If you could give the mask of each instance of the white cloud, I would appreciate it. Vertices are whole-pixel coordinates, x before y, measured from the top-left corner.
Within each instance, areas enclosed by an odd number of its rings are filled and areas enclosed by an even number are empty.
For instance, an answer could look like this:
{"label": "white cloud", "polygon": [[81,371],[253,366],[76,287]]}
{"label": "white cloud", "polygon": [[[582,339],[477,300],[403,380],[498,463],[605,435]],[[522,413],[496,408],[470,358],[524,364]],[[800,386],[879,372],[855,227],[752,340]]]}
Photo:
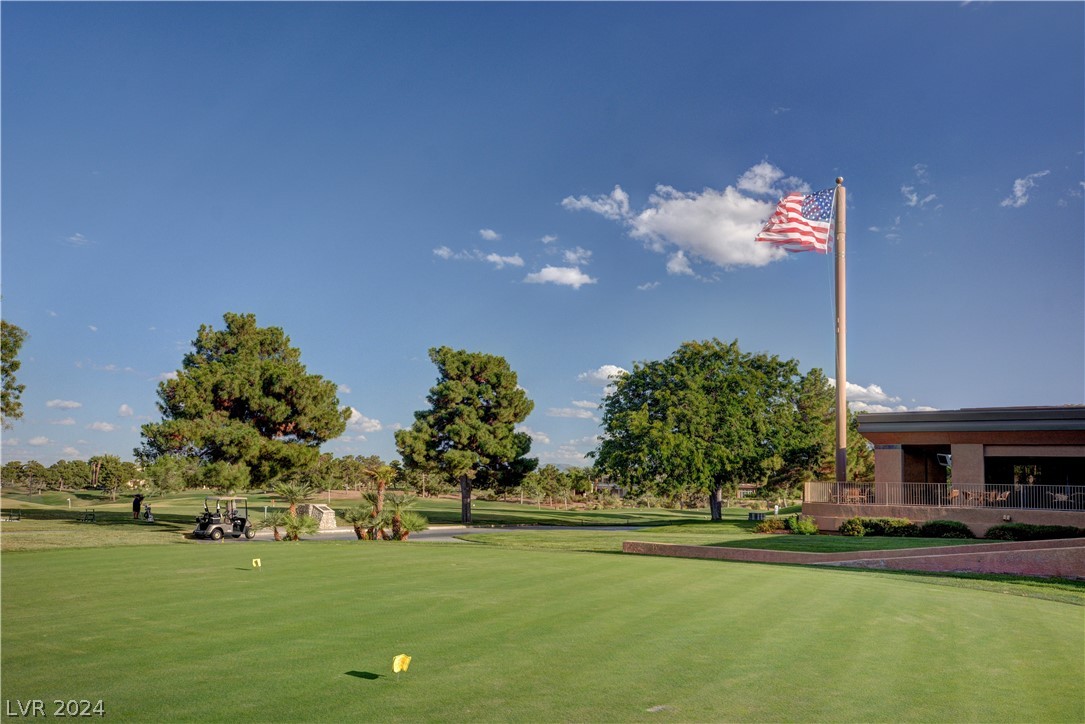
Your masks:
{"label": "white cloud", "polygon": [[520,425],[515,428],[516,432],[524,433],[530,436],[534,442],[541,444],[547,445],[551,444],[551,440],[547,434],[533,429],[524,425]]}
{"label": "white cloud", "polygon": [[379,420],[369,418],[361,413],[356,408],[350,407],[351,415],[346,424],[352,428],[356,428],[366,433],[381,431],[383,427]]}
{"label": "white cloud", "polygon": [[673,275],[694,275],[694,272],[687,257],[685,255],[684,251],[679,250],[670,256],[666,266],[667,273]]}
{"label": "white cloud", "polygon": [[68,426],[76,424],[76,420],[71,417],[61,418],[63,419],[54,420],[50,421],[50,424],[59,425],[63,425]]}
{"label": "white cloud", "polygon": [[738,189],[752,194],[779,197],[796,192],[807,194],[812,190],[810,186],[802,180],[795,177],[786,177],[784,172],[767,161],[763,161],[747,170],[738,180],[737,185]]}
{"label": "white cloud", "polygon": [[599,408],[599,403],[587,400],[574,400],[571,404],[575,407],[592,410],[595,410]]}
{"label": "white cloud", "polygon": [[524,263],[523,259],[518,255],[508,256],[502,256],[495,253],[491,253],[484,257],[484,260],[494,264],[497,269],[502,269],[506,265],[518,267],[522,267]]}
{"label": "white cloud", "polygon": [[589,383],[604,387],[613,384],[615,378],[629,373],[628,371],[616,365],[606,364],[596,369],[581,373],[577,377],[578,381]]}
{"label": "white cloud", "polygon": [[607,196],[598,196],[593,199],[587,196],[582,196],[578,198],[568,197],[562,200],[562,206],[569,210],[588,210],[612,220],[625,220],[630,217],[629,196],[617,184],[613,191]]}
{"label": "white cloud", "polygon": [[337,392],[341,394],[350,394],[352,391],[350,387],[344,384],[340,384],[337,388]]}
{"label": "white cloud", "polygon": [[485,228],[479,230],[479,234],[482,239],[489,241],[495,241],[501,239],[501,235],[497,232],[491,229]]}
{"label": "white cloud", "polygon": [[527,283],[551,283],[559,285],[572,286],[575,290],[586,284],[594,284],[597,280],[582,272],[579,268],[571,267],[557,267],[546,265],[541,271],[528,274],[523,281]]}
{"label": "white cloud", "polygon": [[62,454],[69,458],[77,458],[81,457],[80,451],[73,447],[67,446],[62,449]]}
{"label": "white cloud", "polygon": [[160,382],[178,378],[178,373],[179,372],[175,371],[160,373],[155,379]]}
{"label": "white cloud", "polygon": [[558,236],[554,235],[545,235],[541,238],[541,242],[545,244],[549,244],[553,242],[558,240]]}
{"label": "white cloud", "polygon": [[639,285],[636,287],[638,291],[648,291],[653,290],[659,287],[661,283],[657,281],[654,281]]}
{"label": "white cloud", "polygon": [[93,332],[97,332],[98,331],[98,327],[94,325],[88,325],[88,329]]}
{"label": "white cloud", "polygon": [[[707,188],[699,193],[681,191],[666,185],[658,185],[642,211],[635,211],[630,208],[628,195],[618,185],[608,196],[567,198],[561,204],[568,210],[589,210],[626,225],[630,236],[643,242],[647,248],[661,253],[674,246],[686,256],[687,264],[698,258],[726,269],[741,266],[763,266],[786,257],[788,253],[770,244],[756,243],[754,239],[773,210],[779,197],[792,191],[809,192],[809,185],[794,177],[786,177],[784,172],[765,161],[745,171],[737,183],[722,190]],[[772,200],[762,200],[745,194],[773,196]]]}
{"label": "white cloud", "polygon": [[70,245],[79,247],[91,244],[92,242],[81,233],[76,233],[71,236],[67,237],[67,240]]}
{"label": "white cloud", "polygon": [[76,409],[82,407],[82,403],[74,401],[55,399],[46,402],[46,408],[65,409]]}
{"label": "white cloud", "polygon": [[102,421],[97,421],[87,426],[87,429],[89,429],[101,432],[111,432],[116,430],[116,426],[110,423]]}
{"label": "white cloud", "polygon": [[563,251],[563,257],[565,262],[574,266],[589,265],[593,253],[578,246],[575,249]]}
{"label": "white cloud", "polygon": [[32,446],[42,446],[47,445],[52,441],[48,438],[43,436],[38,436],[31,438],[27,443]]}
{"label": "white cloud", "polygon": [[903,185],[901,188],[901,194],[904,196],[906,205],[912,207],[917,206],[921,208],[937,198],[936,194],[929,194],[920,199],[914,187]]}
{"label": "white cloud", "polygon": [[122,404],[118,410],[118,416],[123,417],[131,417],[134,413],[133,409],[127,404]]}
{"label": "white cloud", "polygon": [[[879,384],[873,384],[863,386],[848,381],[847,392],[848,408],[854,412],[896,412],[933,410],[938,408],[923,406],[910,407],[906,405],[900,404],[901,398],[887,394]],[[835,379],[828,378],[829,383],[835,387],[836,383]]]}
{"label": "white cloud", "polygon": [[566,408],[549,408],[546,413],[546,416],[562,418],[585,419],[595,419],[595,414],[590,410],[579,408],[568,407]]}
{"label": "white cloud", "polygon": [[1001,201],[1001,206],[1005,207],[1018,208],[1023,206],[1029,202],[1029,190],[1036,186],[1035,179],[1040,178],[1049,174],[1049,169],[1044,171],[1033,173],[1028,175],[1023,178],[1016,179],[1013,186],[1012,195]]}
{"label": "white cloud", "polygon": [[434,249],[433,250],[434,255],[444,259],[450,259],[454,257],[454,253],[451,249],[446,246],[441,246]]}

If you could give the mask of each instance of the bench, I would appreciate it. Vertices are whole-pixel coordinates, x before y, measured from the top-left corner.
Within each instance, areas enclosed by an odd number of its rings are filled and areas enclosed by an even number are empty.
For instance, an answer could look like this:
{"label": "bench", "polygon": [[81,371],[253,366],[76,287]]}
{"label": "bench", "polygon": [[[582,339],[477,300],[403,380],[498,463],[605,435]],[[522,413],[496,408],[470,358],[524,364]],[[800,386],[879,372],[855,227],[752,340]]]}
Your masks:
{"label": "bench", "polygon": [[16,522],[21,520],[21,510],[19,509],[4,511],[2,515],[4,521],[12,522]]}
{"label": "bench", "polygon": [[748,521],[764,521],[766,513],[762,512],[752,512],[752,511],[748,513]]}
{"label": "bench", "polygon": [[80,519],[79,517],[79,522],[96,522],[96,512],[92,510],[87,510],[82,513]]}

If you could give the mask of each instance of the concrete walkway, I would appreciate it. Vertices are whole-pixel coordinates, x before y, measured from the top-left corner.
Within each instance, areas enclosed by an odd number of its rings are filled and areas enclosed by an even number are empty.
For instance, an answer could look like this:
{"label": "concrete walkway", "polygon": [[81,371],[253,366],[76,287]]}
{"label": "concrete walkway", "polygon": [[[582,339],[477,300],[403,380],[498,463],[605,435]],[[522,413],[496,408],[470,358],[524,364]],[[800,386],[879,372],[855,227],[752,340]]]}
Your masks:
{"label": "concrete walkway", "polygon": [[[475,526],[453,525],[434,525],[423,531],[412,533],[407,542],[420,541],[450,543],[468,543],[456,537],[467,534],[483,534],[505,532],[555,531],[568,530],[598,530],[621,531],[639,530],[638,526],[541,526],[537,525],[517,526]],[[320,532],[313,536],[307,536],[306,539],[315,540],[358,540],[352,527],[338,527]],[[271,530],[262,530],[257,533],[255,540],[274,540]]]}

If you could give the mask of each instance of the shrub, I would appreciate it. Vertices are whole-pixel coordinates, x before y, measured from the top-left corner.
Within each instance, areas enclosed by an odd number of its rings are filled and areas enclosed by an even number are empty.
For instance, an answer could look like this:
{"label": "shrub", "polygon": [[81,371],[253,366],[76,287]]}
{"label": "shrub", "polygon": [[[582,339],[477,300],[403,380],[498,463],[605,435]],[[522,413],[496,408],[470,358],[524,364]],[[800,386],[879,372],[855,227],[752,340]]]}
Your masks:
{"label": "shrub", "polygon": [[846,520],[839,526],[838,531],[841,535],[855,537],[863,537],[866,531],[861,518],[851,518]]}
{"label": "shrub", "polygon": [[944,538],[971,539],[976,537],[972,532],[967,525],[958,521],[948,520],[932,520],[924,523],[919,526],[919,534],[921,537],[934,538]]}
{"label": "shrub", "polygon": [[818,535],[818,529],[816,519],[811,516],[801,515],[786,519],[786,527],[793,533],[803,535]]}
{"label": "shrub", "polygon": [[919,527],[915,524],[906,519],[886,518],[857,518],[847,519],[838,530],[842,535],[855,536],[869,535],[874,536],[897,537],[915,537],[919,535]]}
{"label": "shrub", "polygon": [[992,540],[1019,541],[1042,540],[1078,537],[1085,536],[1085,531],[1077,529],[1071,526],[1047,525],[1042,525],[1019,523],[1005,523],[993,527],[987,530],[984,538]]}
{"label": "shrub", "polygon": [[919,534],[919,526],[906,519],[880,518],[875,520],[879,532],[867,531],[871,535],[878,535],[890,537],[917,537]]}
{"label": "shrub", "polygon": [[785,519],[780,517],[768,517],[763,520],[758,522],[753,529],[755,533],[770,533],[787,530],[787,523]]}

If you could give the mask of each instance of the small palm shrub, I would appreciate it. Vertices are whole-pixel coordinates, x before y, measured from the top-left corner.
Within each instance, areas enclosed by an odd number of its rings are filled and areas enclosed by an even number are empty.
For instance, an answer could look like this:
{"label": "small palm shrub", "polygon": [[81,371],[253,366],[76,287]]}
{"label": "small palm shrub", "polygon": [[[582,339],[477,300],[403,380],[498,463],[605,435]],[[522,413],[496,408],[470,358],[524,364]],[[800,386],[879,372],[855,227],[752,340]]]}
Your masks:
{"label": "small palm shrub", "polygon": [[288,518],[284,527],[287,540],[298,541],[301,535],[311,535],[316,533],[319,529],[319,523],[314,517],[307,515],[296,515]]}
{"label": "small palm shrub", "polygon": [[969,527],[960,521],[946,520],[934,520],[925,522],[919,526],[919,533],[920,537],[933,538],[972,539],[976,537]]}
{"label": "small palm shrub", "polygon": [[400,531],[400,535],[399,540],[407,541],[411,532],[418,532],[426,530],[429,526],[429,522],[427,518],[421,514],[414,511],[407,510],[401,514]]}

